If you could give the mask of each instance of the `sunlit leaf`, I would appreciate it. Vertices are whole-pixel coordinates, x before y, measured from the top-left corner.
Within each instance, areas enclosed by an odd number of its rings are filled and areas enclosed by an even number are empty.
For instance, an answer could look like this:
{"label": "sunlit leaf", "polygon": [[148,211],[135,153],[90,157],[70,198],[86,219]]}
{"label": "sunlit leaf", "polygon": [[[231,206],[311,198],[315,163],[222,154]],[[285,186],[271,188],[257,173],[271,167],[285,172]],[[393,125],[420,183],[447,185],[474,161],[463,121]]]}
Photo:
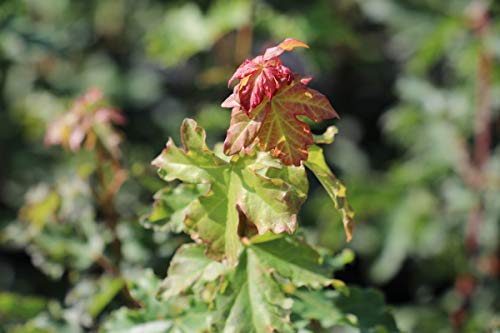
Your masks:
{"label": "sunlit leaf", "polygon": [[194,239],[207,244],[207,254],[216,260],[226,258],[231,262],[235,261],[241,246],[239,238],[272,231],[276,233],[285,232],[291,233],[295,232],[298,211],[305,198],[308,186],[303,167],[288,167],[282,166],[266,153],[262,152],[250,155],[233,157],[229,162],[216,156],[205,144],[205,132],[192,120],[187,119],[183,123],[181,130],[184,149],[177,148],[171,139],[166,148],[152,163],[159,168],[160,177],[168,181],[178,180],[191,184],[210,184],[210,190],[186,207],[185,221],[188,231]]}
{"label": "sunlit leaf", "polygon": [[237,108],[233,108],[233,118],[225,142],[225,154],[234,154],[240,149],[248,147],[256,138],[262,149],[269,151],[286,165],[298,165],[308,157],[307,147],[314,142],[309,126],[297,117],[304,116],[316,122],[338,116],[326,97],[314,90],[309,88],[298,80],[288,85],[281,87],[274,97],[269,101],[265,100],[257,107],[251,113],[246,119]]}
{"label": "sunlit leaf", "polygon": [[193,287],[196,282],[205,282],[214,280],[222,274],[226,268],[224,265],[207,257],[204,253],[204,247],[194,244],[185,244],[175,254],[170,264],[166,278],[161,285],[158,294],[166,299],[180,294],[188,289]]}
{"label": "sunlit leaf", "polygon": [[319,135],[315,135],[313,134],[314,143],[317,144],[329,144],[333,143],[335,136],[338,132],[338,129],[334,126],[329,126],[324,133],[323,133]]}
{"label": "sunlit leaf", "polygon": [[308,48],[310,47],[306,44],[300,41],[291,38],[287,38],[277,46],[266,49],[265,53],[264,54],[264,59],[270,59],[274,57],[278,57],[279,56],[286,51],[290,51],[294,49],[294,48],[301,47]]}
{"label": "sunlit leaf", "polygon": [[217,300],[217,316],[215,321],[218,325],[221,332],[295,332],[289,317],[291,312],[292,300],[285,294],[285,290],[292,291],[299,287],[304,286],[315,289],[328,285],[332,282],[321,263],[322,259],[316,251],[303,242],[287,237],[280,238],[264,242],[252,243],[245,249],[235,273],[229,277],[229,285],[223,294]]}
{"label": "sunlit leaf", "polygon": [[279,57],[283,52],[292,50],[296,47],[308,47],[305,43],[289,38],[277,46],[269,48],[265,51],[264,55],[259,55],[251,60],[247,60],[238,68],[228,82],[229,86],[234,79],[240,79],[239,83],[235,88],[234,94],[237,98],[244,112],[248,114],[263,101],[266,96],[269,101],[280,87],[291,82],[294,76],[289,68],[283,65]]}
{"label": "sunlit leaf", "polygon": [[231,281],[231,286],[227,291],[227,298],[218,304],[219,311],[216,323],[220,332],[229,333],[242,333],[279,332],[294,332],[289,316],[292,304],[292,300],[286,297],[281,290],[279,285],[272,277],[266,266],[264,266],[259,257],[251,249],[244,252],[240,259],[239,264]]}
{"label": "sunlit leaf", "polygon": [[323,258],[312,248],[305,243],[285,237],[275,240],[251,245],[251,249],[257,256],[262,264],[270,270],[274,270],[282,276],[288,278],[296,287],[306,286],[317,288],[331,284],[332,280],[329,276],[328,272],[322,265]]}
{"label": "sunlit leaf", "polygon": [[323,153],[323,150],[318,146],[314,145],[309,147],[309,157],[305,164],[307,168],[311,170],[323,186],[332,200],[337,210],[339,210],[342,215],[345,233],[348,241],[350,241],[352,237],[352,232],[354,225],[354,212],[347,201],[345,185],[339,180],[335,176],[326,163]]}
{"label": "sunlit leaf", "polygon": [[262,123],[262,127],[258,134],[259,143],[264,150],[271,151],[274,156],[279,158],[285,165],[298,165],[308,157],[307,147],[313,143],[313,138],[308,125],[296,117],[300,116],[304,116],[316,122],[338,116],[330,104],[326,97],[314,90],[309,88],[299,82],[295,82],[282,88],[271,101],[266,109],[266,115]]}
{"label": "sunlit leaf", "polygon": [[182,232],[184,228],[185,209],[190,203],[201,195],[207,192],[208,187],[204,185],[182,184],[173,188],[167,187],[155,193],[154,197],[155,201],[151,213],[143,217],[140,221],[147,227],[152,227],[162,229],[167,228],[172,231],[178,233]]}

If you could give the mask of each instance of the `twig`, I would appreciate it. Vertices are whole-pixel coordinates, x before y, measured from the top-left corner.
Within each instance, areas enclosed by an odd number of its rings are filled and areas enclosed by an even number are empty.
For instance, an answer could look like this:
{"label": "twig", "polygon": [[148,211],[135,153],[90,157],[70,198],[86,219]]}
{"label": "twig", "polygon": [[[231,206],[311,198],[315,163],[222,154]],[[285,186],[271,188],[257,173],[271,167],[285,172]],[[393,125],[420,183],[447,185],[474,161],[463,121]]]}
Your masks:
{"label": "twig", "polygon": [[[483,180],[481,183],[484,183],[484,178],[485,167],[490,157],[491,151],[491,83],[492,57],[489,51],[484,48],[484,40],[488,34],[490,29],[490,20],[487,6],[479,2],[477,7],[482,10],[476,14],[474,27],[476,36],[479,41],[483,43],[479,56],[476,83],[476,109],[475,120],[474,149],[473,153],[475,170],[478,178]],[[469,253],[475,253],[478,248],[478,237],[480,228],[482,212],[482,204],[480,201],[477,213],[471,213],[468,224],[466,237]],[[483,185],[477,188],[473,188],[480,197]]]}
{"label": "twig", "polygon": [[[112,275],[125,281],[121,273],[118,268],[113,265],[111,261],[101,254],[94,257],[94,262],[99,265],[102,269]],[[121,291],[124,297],[125,297],[132,308],[137,309],[142,308],[143,305],[132,296],[126,282],[125,282],[123,287]]]}
{"label": "twig", "polygon": [[[99,142],[97,143],[96,148],[97,165],[96,172],[101,191],[97,193],[96,199],[104,214],[104,220],[112,234],[112,243],[113,253],[117,262],[120,262],[122,258],[121,243],[117,231],[117,227],[119,215],[114,206],[114,199],[116,194],[123,183],[126,179],[127,175],[126,171],[122,169],[118,161],[116,161],[109,153],[108,155]],[[106,183],[104,167],[107,161],[111,161],[114,177],[110,184]]]}
{"label": "twig", "polygon": [[[474,127],[474,146],[471,154],[467,154],[467,149],[463,149],[464,153],[459,171],[466,185],[477,194],[479,201],[470,211],[466,228],[465,241],[466,253],[471,263],[477,266],[477,258],[480,247],[479,236],[484,213],[484,201],[483,194],[486,183],[485,167],[490,158],[491,150],[491,85],[492,57],[490,52],[485,48],[484,41],[490,30],[490,23],[488,7],[485,2],[478,0],[472,2],[469,11],[472,27],[478,41],[482,43],[477,66],[476,89],[476,109]],[[455,291],[463,298],[460,306],[452,314],[450,318],[454,327],[458,329],[462,327],[465,321],[470,303],[478,282],[470,274],[466,274],[456,278]]]}

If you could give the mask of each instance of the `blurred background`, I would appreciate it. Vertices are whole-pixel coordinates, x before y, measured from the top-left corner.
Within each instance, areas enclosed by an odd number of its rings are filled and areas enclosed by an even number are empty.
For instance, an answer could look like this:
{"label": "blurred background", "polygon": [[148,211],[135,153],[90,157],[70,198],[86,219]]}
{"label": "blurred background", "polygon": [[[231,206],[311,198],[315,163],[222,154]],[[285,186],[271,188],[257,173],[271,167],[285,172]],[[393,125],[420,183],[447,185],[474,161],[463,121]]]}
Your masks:
{"label": "blurred background", "polygon": [[[318,133],[333,123],[340,131],[333,144],[324,148],[330,165],[347,186],[357,223],[352,242],[346,245],[340,217],[312,176],[309,199],[301,212],[300,223],[309,241],[333,253],[350,247],[357,258],[335,276],[348,284],[380,288],[394,311],[399,327],[409,332],[500,332],[500,24],[500,3],[493,0],[332,0],[302,1],[252,0],[182,1],[138,0],[1,0],[0,13],[0,332],[76,332],[94,330],[108,313],[126,301],[118,292],[121,282],[100,274],[102,268],[95,264],[96,254],[108,252],[117,239],[121,242],[120,269],[126,275],[138,274],[147,266],[163,279],[172,253],[188,237],[144,228],[140,217],[150,211],[154,193],[165,185],[149,164],[171,136],[178,142],[181,119],[192,116],[207,130],[210,146],[224,139],[230,113],[218,105],[231,93],[226,82],[240,63],[289,37],[306,42],[311,47],[284,54],[282,60],[296,72],[314,77],[310,85],[327,96],[342,118],[312,127]],[[45,129],[71,107],[71,102],[92,87],[100,88],[108,103],[122,111],[127,123],[119,121],[120,149],[114,156],[128,175],[112,198],[117,225],[110,231],[102,226],[107,213],[98,207],[92,191],[100,186],[95,176],[96,162],[92,149],[74,150],[44,145]]]}

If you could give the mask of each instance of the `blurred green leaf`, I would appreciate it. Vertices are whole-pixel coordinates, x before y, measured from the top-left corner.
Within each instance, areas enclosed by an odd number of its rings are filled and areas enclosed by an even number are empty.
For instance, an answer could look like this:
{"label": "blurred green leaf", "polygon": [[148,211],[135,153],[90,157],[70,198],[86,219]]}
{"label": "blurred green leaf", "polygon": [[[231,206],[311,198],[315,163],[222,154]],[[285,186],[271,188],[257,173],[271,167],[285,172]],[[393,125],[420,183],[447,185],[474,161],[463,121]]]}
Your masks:
{"label": "blurred green leaf", "polygon": [[199,52],[204,51],[211,47],[214,43],[226,33],[230,31],[241,27],[249,23],[251,10],[251,2],[246,0],[229,1],[219,0],[212,3],[207,13],[203,13],[201,9],[194,3],[187,3],[179,7],[173,7],[167,11],[162,24],[157,27],[147,35],[148,47],[148,52],[152,57],[161,61],[166,66],[171,66],[185,61],[190,57]]}
{"label": "blurred green leaf", "polygon": [[360,333],[400,333],[393,318],[384,303],[383,297],[380,293],[370,289],[348,288],[347,293],[331,292],[303,291],[297,291],[294,295],[296,298],[294,305],[294,313],[309,319],[318,320],[324,328],[344,326],[350,326],[358,328]]}
{"label": "blurred green leaf", "polygon": [[0,322],[15,322],[30,319],[45,309],[47,305],[47,301],[41,297],[31,296],[27,296],[15,293],[7,292],[0,292]]}

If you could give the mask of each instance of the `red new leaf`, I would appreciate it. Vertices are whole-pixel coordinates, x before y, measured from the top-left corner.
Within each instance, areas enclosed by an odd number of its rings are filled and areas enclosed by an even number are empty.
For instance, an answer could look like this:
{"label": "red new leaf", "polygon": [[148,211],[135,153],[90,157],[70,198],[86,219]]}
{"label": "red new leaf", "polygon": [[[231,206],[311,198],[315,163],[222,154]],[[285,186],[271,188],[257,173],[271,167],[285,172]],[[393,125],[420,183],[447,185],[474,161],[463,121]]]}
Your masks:
{"label": "red new leaf", "polygon": [[289,68],[283,65],[278,56],[284,52],[292,50],[296,47],[308,47],[305,43],[289,38],[284,41],[277,46],[269,48],[265,51],[264,55],[260,55],[251,60],[246,60],[236,71],[228,82],[229,86],[236,78],[240,80],[239,84],[235,87],[243,111],[250,115],[253,109],[263,101],[266,96],[269,101],[282,85],[290,83],[293,79],[293,74]]}
{"label": "red new leaf", "polygon": [[249,149],[257,142],[263,150],[270,151],[286,165],[298,165],[308,157],[308,146],[314,142],[309,126],[297,117],[304,116],[316,122],[338,116],[324,95],[306,86],[312,78],[296,78],[289,68],[285,67],[278,57],[286,51],[290,51],[297,47],[308,47],[305,43],[288,38],[278,45],[267,49],[264,54],[251,60],[246,60],[236,71],[229,81],[229,85],[235,79],[241,80],[234,88],[233,93],[222,103],[223,107],[232,109],[231,121],[224,144],[224,152],[229,155],[236,154],[242,150]]}
{"label": "red new leaf", "polygon": [[254,110],[254,116],[252,120],[240,107],[234,107],[232,111],[230,124],[224,144],[224,152],[228,155],[233,155],[246,148],[251,147],[261,128],[262,120],[266,114],[265,111],[267,104],[263,103]]}
{"label": "red new leaf", "polygon": [[281,43],[277,46],[266,49],[265,53],[264,54],[264,58],[265,60],[280,56],[280,55],[286,51],[290,51],[297,47],[303,47],[308,48],[310,47],[306,44],[297,40],[291,38],[287,38]]}
{"label": "red new leaf", "polygon": [[315,90],[309,88],[298,80],[280,88],[270,101],[264,101],[255,109],[250,117],[241,111],[240,107],[234,105],[230,127],[228,131],[224,146],[226,154],[232,155],[249,146],[257,139],[261,148],[266,151],[270,151],[286,165],[298,165],[308,157],[307,147],[313,143],[313,138],[309,126],[296,117],[304,116],[316,122],[338,116],[326,97]]}

